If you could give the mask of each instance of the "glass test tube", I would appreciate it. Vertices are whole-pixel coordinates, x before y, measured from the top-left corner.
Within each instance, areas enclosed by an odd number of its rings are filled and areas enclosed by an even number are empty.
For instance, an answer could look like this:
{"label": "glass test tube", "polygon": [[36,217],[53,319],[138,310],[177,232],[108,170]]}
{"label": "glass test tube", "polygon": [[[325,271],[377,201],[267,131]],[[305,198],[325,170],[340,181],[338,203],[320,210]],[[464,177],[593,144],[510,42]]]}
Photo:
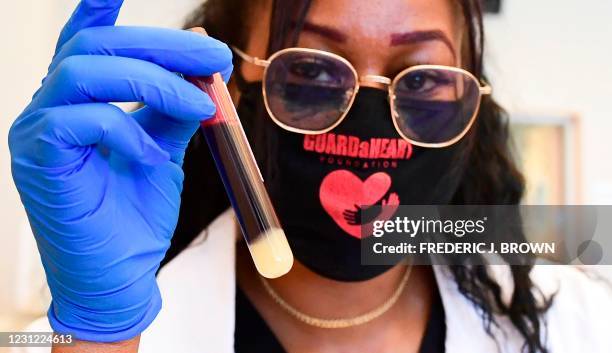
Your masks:
{"label": "glass test tube", "polygon": [[186,79],[208,94],[216,105],[216,112],[214,116],[202,122],[201,126],[229,198],[234,210],[255,265],[261,275],[268,278],[275,278],[283,275],[291,269],[293,262],[293,255],[264,185],[263,178],[254,157],[227,88],[220,74],[216,73],[209,77],[190,77]]}

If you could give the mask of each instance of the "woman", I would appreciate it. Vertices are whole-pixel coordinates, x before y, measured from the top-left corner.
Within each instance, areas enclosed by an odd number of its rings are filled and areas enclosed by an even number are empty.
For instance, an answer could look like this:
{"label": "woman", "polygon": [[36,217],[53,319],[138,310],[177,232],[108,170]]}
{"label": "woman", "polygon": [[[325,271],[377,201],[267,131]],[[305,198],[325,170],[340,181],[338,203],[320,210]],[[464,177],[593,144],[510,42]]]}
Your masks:
{"label": "woman", "polygon": [[[280,279],[264,280],[255,271],[244,242],[235,242],[237,230],[207,148],[198,132],[186,148],[201,119],[215,111],[207,97],[170,72],[203,76],[232,70],[226,46],[193,33],[154,29],[112,27],[122,1],[83,1],[63,31],[46,81],[11,129],[10,141],[14,176],[35,234],[53,298],[48,318],[54,331],[76,334],[79,350],[136,352],[142,332],[141,351],[287,352],[338,351],[415,352],[553,352],[578,351],[574,334],[594,351],[605,351],[603,327],[586,323],[611,311],[596,304],[610,298],[605,289],[574,270],[558,268],[459,266],[361,266],[360,261],[358,204],[518,204],[524,183],[509,154],[507,130],[502,113],[490,97],[482,72],[482,21],[478,1],[463,0],[323,1],[249,1],[209,0],[195,15],[189,26],[204,26],[210,35],[234,47],[236,68],[229,85],[296,259],[293,269]],[[141,101],[147,106],[128,116],[104,101]],[[175,232],[158,279],[159,291],[154,276]],[[566,310],[579,300],[583,312],[573,315]],[[176,230],[183,177],[180,166],[186,175]],[[357,141],[355,153],[349,152],[348,141]],[[69,347],[54,347],[55,352],[71,351]],[[382,142],[394,149],[371,147]],[[286,47],[317,49],[282,51]]]}

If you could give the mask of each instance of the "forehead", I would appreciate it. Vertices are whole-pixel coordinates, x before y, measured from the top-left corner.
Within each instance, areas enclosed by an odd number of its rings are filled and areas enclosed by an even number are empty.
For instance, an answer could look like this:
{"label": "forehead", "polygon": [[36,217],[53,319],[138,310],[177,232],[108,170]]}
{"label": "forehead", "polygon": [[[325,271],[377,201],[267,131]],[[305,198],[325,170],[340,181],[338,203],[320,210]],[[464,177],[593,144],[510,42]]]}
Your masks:
{"label": "forehead", "polygon": [[332,27],[345,34],[347,42],[353,39],[359,40],[363,46],[364,42],[390,42],[395,34],[413,31],[437,29],[445,33],[456,44],[461,38],[462,18],[455,0],[314,0],[307,17],[308,22]]}

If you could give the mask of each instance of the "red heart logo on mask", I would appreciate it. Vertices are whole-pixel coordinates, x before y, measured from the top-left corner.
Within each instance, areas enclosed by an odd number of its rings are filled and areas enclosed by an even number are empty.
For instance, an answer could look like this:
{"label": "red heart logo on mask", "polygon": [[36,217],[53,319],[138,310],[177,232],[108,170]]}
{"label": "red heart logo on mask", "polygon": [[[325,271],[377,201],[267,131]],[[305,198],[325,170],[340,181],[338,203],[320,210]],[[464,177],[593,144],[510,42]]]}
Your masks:
{"label": "red heart logo on mask", "polygon": [[362,227],[366,226],[366,234],[370,234],[367,230],[371,227],[371,222],[367,224],[361,224],[360,207],[378,204],[387,205],[396,207],[385,207],[382,214],[376,217],[377,220],[385,220],[391,217],[399,204],[399,199],[396,193],[390,193],[387,198],[383,198],[389,191],[392,181],[390,176],[382,171],[371,175],[364,181],[348,170],[336,170],[327,175],[321,183],[319,197],[323,207],[340,228],[352,236],[358,238],[362,237]]}

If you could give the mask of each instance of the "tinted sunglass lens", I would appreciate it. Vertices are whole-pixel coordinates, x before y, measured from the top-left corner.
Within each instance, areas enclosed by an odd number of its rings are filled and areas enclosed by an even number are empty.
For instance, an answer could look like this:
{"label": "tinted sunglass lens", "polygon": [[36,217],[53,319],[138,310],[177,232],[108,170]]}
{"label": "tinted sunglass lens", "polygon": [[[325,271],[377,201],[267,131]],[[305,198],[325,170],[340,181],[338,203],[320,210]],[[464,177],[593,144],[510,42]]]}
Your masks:
{"label": "tinted sunglass lens", "polygon": [[287,126],[297,129],[316,132],[333,126],[342,116],[348,107],[353,96],[356,84],[355,75],[350,66],[340,59],[322,53],[296,50],[283,52],[273,59],[267,69],[264,85],[268,107],[275,119]]}
{"label": "tinted sunglass lens", "polygon": [[405,136],[417,142],[432,144],[444,143],[452,140],[463,133],[470,123],[478,107],[480,96],[479,84],[473,77],[464,72],[441,68],[424,68],[408,71],[397,80],[394,86],[394,98],[392,102],[394,111],[394,118],[398,127]]}

